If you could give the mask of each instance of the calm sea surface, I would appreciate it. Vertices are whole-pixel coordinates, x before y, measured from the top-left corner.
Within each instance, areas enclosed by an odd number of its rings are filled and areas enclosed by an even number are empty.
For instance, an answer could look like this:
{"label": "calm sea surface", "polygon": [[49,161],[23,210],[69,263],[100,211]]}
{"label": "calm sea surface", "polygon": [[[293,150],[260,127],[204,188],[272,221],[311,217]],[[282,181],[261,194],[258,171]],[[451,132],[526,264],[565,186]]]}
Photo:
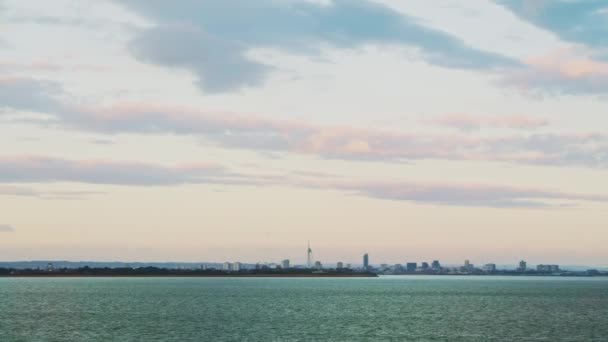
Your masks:
{"label": "calm sea surface", "polygon": [[44,278],[28,279],[0,278],[0,341],[337,341],[608,341],[608,279],[594,278],[448,277],[395,276],[363,279],[349,278],[320,279],[278,278]]}

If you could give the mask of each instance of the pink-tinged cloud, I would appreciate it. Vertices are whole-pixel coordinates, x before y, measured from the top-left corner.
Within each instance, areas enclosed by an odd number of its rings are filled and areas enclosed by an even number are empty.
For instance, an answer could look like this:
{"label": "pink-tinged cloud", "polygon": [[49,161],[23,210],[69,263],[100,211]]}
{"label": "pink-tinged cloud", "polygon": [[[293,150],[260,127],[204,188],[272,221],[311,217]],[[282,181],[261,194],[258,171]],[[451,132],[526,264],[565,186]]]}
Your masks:
{"label": "pink-tinged cloud", "polygon": [[[21,79],[8,81],[0,79],[0,104],[17,110],[46,111],[55,117],[49,124],[99,133],[179,134],[197,136],[208,143],[227,148],[236,148],[258,151],[305,154],[337,159],[392,161],[417,159],[477,160],[558,165],[580,165],[598,167],[608,166],[608,134],[518,134],[486,136],[474,136],[465,132],[445,134],[331,125],[323,125],[302,121],[277,119],[252,115],[245,115],[181,106],[158,105],[151,103],[119,103],[108,106],[79,106],[67,105],[56,99],[52,92],[55,88],[37,80]],[[485,125],[526,126],[540,125],[544,122],[518,117],[506,117],[501,119],[485,119]],[[465,125],[480,118],[462,117],[444,119],[447,123]]]}
{"label": "pink-tinged cloud", "polygon": [[479,184],[461,184],[372,180],[354,180],[311,172],[295,172],[271,175],[248,174],[231,172],[212,163],[188,163],[169,166],[158,164],[130,161],[92,160],[72,160],[35,156],[0,157],[0,195],[27,196],[43,198],[70,198],[86,196],[92,194],[84,192],[40,192],[26,188],[9,185],[5,183],[33,183],[68,182],[130,186],[167,186],[189,184],[247,185],[266,186],[284,186],[313,189],[342,191],[372,198],[395,200],[438,205],[492,207],[550,207],[556,205],[552,202],[568,203],[585,201],[596,202],[608,202],[608,196],[570,193],[551,190]]}
{"label": "pink-tinged cloud", "polygon": [[561,49],[542,55],[525,58],[521,61],[526,67],[522,69],[510,70],[504,77],[504,83],[516,86],[525,92],[540,90],[556,93],[571,93],[575,94],[582,93],[604,95],[608,92],[608,63],[602,62],[593,58],[592,54],[583,47]]}
{"label": "pink-tinged cloud", "polygon": [[497,128],[520,129],[536,129],[550,124],[547,120],[525,115],[518,115],[514,114],[510,115],[482,115],[460,114],[447,114],[428,121],[433,124],[465,130],[471,130],[485,128]]}
{"label": "pink-tinged cloud", "polygon": [[9,156],[0,158],[0,183],[55,182],[79,182],[96,184],[153,185],[171,185],[187,183],[202,183],[207,182],[212,183],[221,178],[230,181],[233,177],[217,164],[208,163],[185,164],[168,167],[156,164],[133,161],[85,160],[78,161],[65,159],[36,156]]}

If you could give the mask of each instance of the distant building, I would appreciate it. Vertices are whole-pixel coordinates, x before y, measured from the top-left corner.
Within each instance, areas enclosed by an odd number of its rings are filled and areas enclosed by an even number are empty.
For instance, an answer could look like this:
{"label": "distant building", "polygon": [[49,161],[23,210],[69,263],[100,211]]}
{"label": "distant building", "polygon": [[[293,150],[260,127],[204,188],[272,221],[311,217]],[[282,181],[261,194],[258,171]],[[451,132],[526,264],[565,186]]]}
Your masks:
{"label": "distant building", "polygon": [[422,270],[428,270],[430,267],[428,263],[429,262],[422,262],[421,267]]}
{"label": "distant building", "polygon": [[485,264],[482,268],[483,271],[486,272],[491,273],[496,272],[496,264],[492,263],[487,263],[489,264]]}
{"label": "distant building", "polygon": [[45,269],[49,272],[50,272],[54,271],[54,267],[53,263],[49,262],[47,265],[47,269]]}
{"label": "distant building", "polygon": [[431,266],[432,269],[435,270],[440,270],[441,268],[441,266],[438,260],[433,260]]}
{"label": "distant building", "polygon": [[307,266],[308,268],[312,268],[313,266],[313,252],[310,246],[310,242],[308,242],[307,255]]}
{"label": "distant building", "polygon": [[403,267],[402,264],[395,264],[393,267],[394,271],[397,272],[401,272],[403,271]]}
{"label": "distant building", "polygon": [[338,262],[337,265],[337,269],[343,269],[344,267],[343,268],[343,264],[342,262]]}
{"label": "distant building", "polygon": [[290,260],[288,259],[286,259],[281,262],[281,267],[284,269],[289,269],[290,267]]}
{"label": "distant building", "polygon": [[367,270],[369,267],[369,257],[367,253],[365,253],[363,257],[363,268]]}
{"label": "distant building", "polygon": [[207,265],[205,264],[201,264],[200,267],[201,270],[207,270]]}
{"label": "distant building", "polygon": [[470,263],[470,262],[467,258],[464,263],[464,267],[463,267],[465,271],[473,271],[474,269],[474,265]]}
{"label": "distant building", "polygon": [[242,264],[240,262],[236,262],[232,264],[232,266],[231,270],[237,272],[241,270],[242,268]]}
{"label": "distant building", "polygon": [[519,263],[519,267],[516,269],[521,272],[525,272],[527,268],[527,264],[526,261],[522,260]]}
{"label": "distant building", "polygon": [[417,268],[417,263],[415,262],[410,262],[406,263],[406,268],[407,272],[415,272]]}
{"label": "distant building", "polygon": [[549,273],[559,272],[559,270],[560,270],[558,265],[547,265],[539,264],[541,265],[537,265],[537,270],[538,272]]}
{"label": "distant building", "polygon": [[314,268],[318,270],[320,270],[324,267],[322,267],[322,263],[320,261],[316,261],[314,265]]}
{"label": "distant building", "polygon": [[222,270],[226,271],[230,271],[232,267],[231,263],[229,262],[224,262],[222,268]]}

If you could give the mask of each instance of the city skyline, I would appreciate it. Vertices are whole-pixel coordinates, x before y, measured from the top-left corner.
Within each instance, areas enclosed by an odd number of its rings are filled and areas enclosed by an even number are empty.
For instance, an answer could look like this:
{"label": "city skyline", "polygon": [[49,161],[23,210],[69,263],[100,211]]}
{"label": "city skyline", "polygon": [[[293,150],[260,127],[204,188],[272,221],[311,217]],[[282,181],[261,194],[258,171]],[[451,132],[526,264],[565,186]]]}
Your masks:
{"label": "city skyline", "polygon": [[[607,5],[600,1],[447,0],[438,2],[387,0],[235,0],[229,1],[93,0],[0,0],[0,253],[0,260],[124,260],[128,261],[273,260],[309,264],[328,259],[356,264],[367,251],[373,264],[377,260],[395,264],[409,260],[454,263],[469,259],[479,265],[517,263],[521,258],[533,264],[608,265],[608,219],[608,102]],[[311,261],[302,243],[311,240],[314,253]]]}

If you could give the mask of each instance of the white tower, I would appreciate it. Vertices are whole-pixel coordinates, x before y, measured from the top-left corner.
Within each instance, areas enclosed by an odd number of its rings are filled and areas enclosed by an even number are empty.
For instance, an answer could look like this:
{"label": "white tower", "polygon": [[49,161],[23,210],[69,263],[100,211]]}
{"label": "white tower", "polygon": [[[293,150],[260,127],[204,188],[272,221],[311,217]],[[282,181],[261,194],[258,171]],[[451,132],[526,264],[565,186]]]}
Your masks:
{"label": "white tower", "polygon": [[311,248],[310,247],[310,242],[308,242],[307,257],[307,266],[308,268],[312,268],[314,264],[313,253]]}

